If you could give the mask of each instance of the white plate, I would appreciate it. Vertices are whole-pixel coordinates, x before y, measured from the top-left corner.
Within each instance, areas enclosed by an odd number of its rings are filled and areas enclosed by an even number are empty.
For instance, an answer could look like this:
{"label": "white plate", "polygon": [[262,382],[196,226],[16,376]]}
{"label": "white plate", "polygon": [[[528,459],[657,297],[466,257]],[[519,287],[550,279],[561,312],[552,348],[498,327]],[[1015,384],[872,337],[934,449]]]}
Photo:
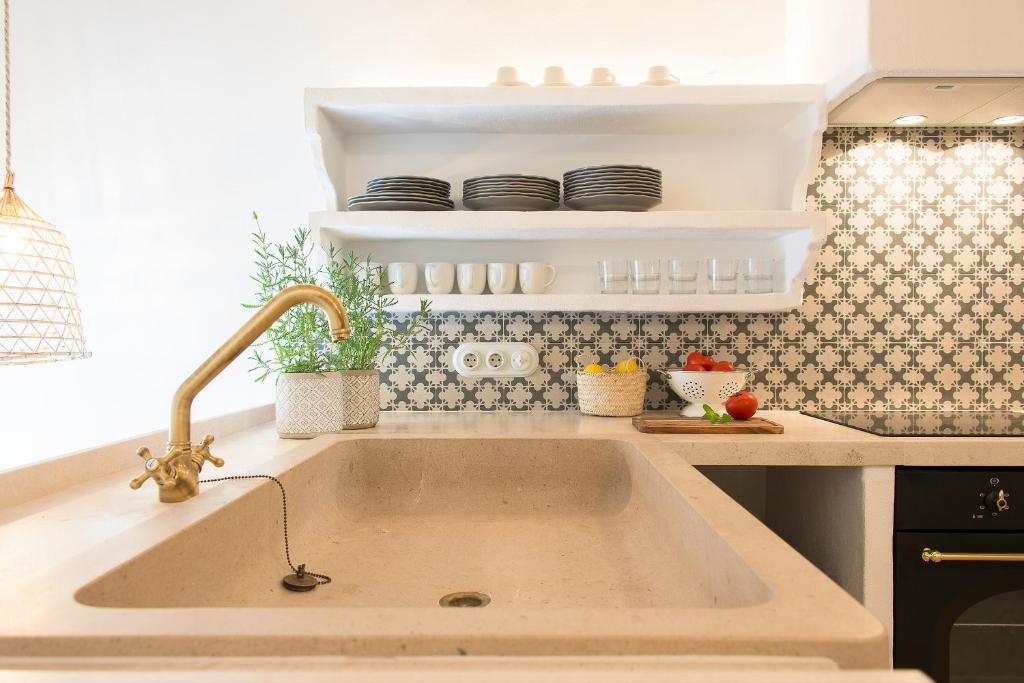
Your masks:
{"label": "white plate", "polygon": [[567,207],[578,210],[601,211],[646,211],[660,204],[660,198],[643,195],[631,194],[604,194],[598,195],[574,197],[565,201]]}
{"label": "white plate", "polygon": [[604,187],[608,186],[637,187],[644,187],[660,189],[662,185],[661,183],[636,180],[589,180],[587,181],[580,181],[567,183],[564,189],[568,192],[576,188],[599,186]]}
{"label": "white plate", "polygon": [[551,191],[557,191],[561,183],[542,183],[534,181],[509,179],[510,180],[482,181],[466,181],[463,185],[464,188],[500,186],[512,186],[529,187]]}
{"label": "white plate", "polygon": [[386,201],[362,202],[351,203],[347,206],[349,211],[444,211],[453,209],[455,205],[447,206],[433,203],[414,200],[388,200]]}
{"label": "white plate", "polygon": [[491,211],[529,211],[552,210],[558,208],[559,202],[539,197],[519,195],[503,195],[501,196],[487,196],[463,199],[463,203],[465,207],[472,210]]}

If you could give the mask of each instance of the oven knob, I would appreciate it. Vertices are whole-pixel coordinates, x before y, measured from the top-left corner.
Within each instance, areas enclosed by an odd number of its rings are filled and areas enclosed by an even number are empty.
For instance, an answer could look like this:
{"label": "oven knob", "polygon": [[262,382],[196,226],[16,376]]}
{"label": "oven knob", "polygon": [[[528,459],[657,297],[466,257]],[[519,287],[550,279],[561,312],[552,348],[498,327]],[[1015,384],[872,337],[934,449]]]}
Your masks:
{"label": "oven knob", "polygon": [[985,497],[985,504],[988,509],[994,512],[1001,512],[1008,511],[1010,506],[1007,493],[1001,489],[990,491]]}

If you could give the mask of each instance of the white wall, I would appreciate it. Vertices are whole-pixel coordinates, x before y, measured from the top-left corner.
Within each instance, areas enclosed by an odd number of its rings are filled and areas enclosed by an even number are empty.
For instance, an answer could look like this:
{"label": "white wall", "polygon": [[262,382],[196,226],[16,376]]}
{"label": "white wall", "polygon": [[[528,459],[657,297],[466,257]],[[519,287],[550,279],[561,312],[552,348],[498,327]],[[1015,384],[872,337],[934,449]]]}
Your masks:
{"label": "white wall", "polygon": [[[536,81],[546,63],[562,63],[578,81],[595,65],[612,66],[624,83],[642,81],[646,65],[668,63],[686,83],[784,81],[785,0],[748,0],[744,2],[544,0],[343,0],[13,0],[15,159],[20,195],[68,234],[78,270],[81,305],[92,359],[51,365],[0,369],[0,469],[166,426],[169,399],[178,382],[246,318],[238,303],[249,297],[248,215],[256,209],[269,233],[281,239],[321,201],[302,130],[302,90],[304,86],[403,85],[470,85],[487,83],[498,64],[517,64],[525,78]],[[252,384],[241,358],[201,394],[194,407],[197,419],[272,401],[272,386]]]}

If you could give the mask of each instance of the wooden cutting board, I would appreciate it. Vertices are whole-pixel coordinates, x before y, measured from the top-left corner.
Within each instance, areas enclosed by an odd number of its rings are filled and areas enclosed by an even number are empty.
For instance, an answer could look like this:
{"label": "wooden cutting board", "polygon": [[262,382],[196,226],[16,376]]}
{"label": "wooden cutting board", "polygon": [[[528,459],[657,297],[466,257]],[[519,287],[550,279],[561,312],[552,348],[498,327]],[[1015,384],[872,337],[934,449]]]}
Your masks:
{"label": "wooden cutting board", "polygon": [[632,418],[632,425],[641,433],[666,434],[780,434],[784,432],[783,426],[775,422],[755,416],[747,420],[715,424],[701,418],[680,416],[676,413],[645,413]]}

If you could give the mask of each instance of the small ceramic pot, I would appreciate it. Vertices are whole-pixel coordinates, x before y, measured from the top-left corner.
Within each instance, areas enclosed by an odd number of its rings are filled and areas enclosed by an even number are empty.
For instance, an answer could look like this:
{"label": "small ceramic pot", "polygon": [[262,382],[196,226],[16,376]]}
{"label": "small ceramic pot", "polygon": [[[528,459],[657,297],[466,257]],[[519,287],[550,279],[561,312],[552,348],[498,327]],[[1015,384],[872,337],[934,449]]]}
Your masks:
{"label": "small ceramic pot", "polygon": [[343,428],[348,430],[374,427],[379,420],[380,400],[379,371],[374,370],[352,370],[333,373],[340,376],[342,389],[341,416]]}
{"label": "small ceramic pot", "polygon": [[325,373],[283,373],[278,376],[276,390],[276,427],[280,438],[308,439],[326,433],[338,433],[344,429],[343,407],[344,385],[341,372]]}

